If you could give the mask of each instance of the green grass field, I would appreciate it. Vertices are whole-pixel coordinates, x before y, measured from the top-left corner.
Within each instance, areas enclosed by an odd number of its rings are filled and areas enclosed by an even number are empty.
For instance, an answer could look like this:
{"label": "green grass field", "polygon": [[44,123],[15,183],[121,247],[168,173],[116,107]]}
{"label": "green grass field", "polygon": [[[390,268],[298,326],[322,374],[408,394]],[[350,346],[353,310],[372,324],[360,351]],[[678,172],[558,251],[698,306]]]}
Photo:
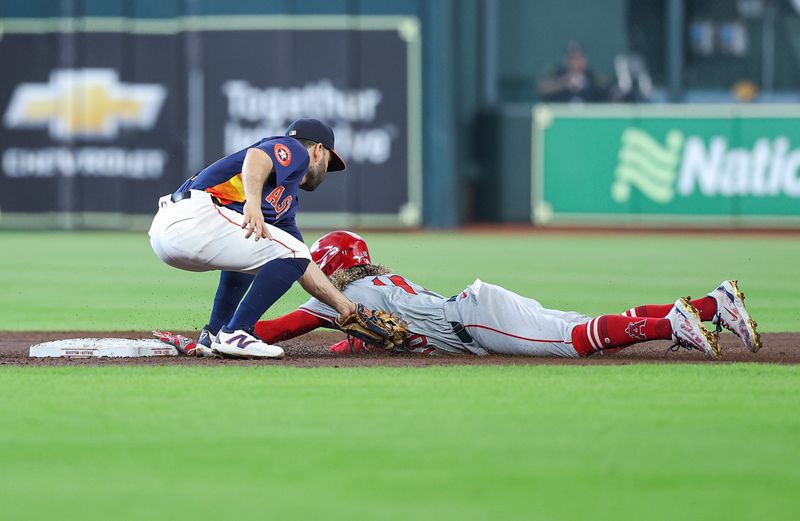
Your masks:
{"label": "green grass field", "polygon": [[[594,366],[461,366],[422,368],[296,369],[274,363],[258,367],[117,366],[95,367],[0,367],[0,510],[3,519],[489,519],[584,520],[795,519],[800,507],[800,371],[797,366],[733,364]],[[477,277],[534,297],[551,307],[574,309],[593,314],[704,293],[724,278],[739,277],[751,310],[765,331],[799,331],[800,242],[793,238],[598,236],[381,235],[366,234],[374,259],[443,294],[453,294]],[[216,281],[213,274],[183,273],[159,264],[142,234],[1,233],[0,238],[0,330],[106,330],[199,327],[205,322]],[[272,313],[288,311],[305,299],[295,290]]]}
{"label": "green grass field", "polygon": [[797,487],[800,480],[798,369],[791,366],[704,365],[569,367],[553,366],[337,369],[137,367],[2,369],[0,373],[0,498],[4,519],[546,519],[643,519],[673,521],[677,519],[794,519],[800,505]]}
{"label": "green grass field", "polygon": [[[503,236],[434,233],[426,234],[365,234],[374,261],[386,264],[411,279],[445,295],[455,294],[478,277],[534,298],[553,308],[580,311],[591,315],[618,312],[638,304],[672,302],[680,296],[705,294],[725,278],[739,278],[752,312],[763,331],[800,331],[800,241],[795,237],[776,238],[692,237],[631,235]],[[0,330],[146,330],[158,327],[177,329],[199,329],[206,322],[217,283],[217,273],[186,273],[163,264],[151,251],[146,234],[70,233],[5,233],[0,233],[0,288]],[[298,285],[268,313],[275,315],[290,311],[307,298]],[[308,243],[320,234],[307,233]]]}

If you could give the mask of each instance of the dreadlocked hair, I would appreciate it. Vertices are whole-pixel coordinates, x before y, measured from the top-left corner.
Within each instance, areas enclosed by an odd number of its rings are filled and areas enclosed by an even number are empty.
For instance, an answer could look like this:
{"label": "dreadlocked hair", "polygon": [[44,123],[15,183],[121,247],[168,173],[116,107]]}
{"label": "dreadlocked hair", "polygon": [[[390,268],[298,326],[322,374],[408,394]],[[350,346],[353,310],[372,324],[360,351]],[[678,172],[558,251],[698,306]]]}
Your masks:
{"label": "dreadlocked hair", "polygon": [[381,265],[368,264],[366,265],[357,265],[349,268],[336,271],[330,277],[330,281],[337,290],[342,291],[351,283],[363,278],[370,276],[378,276],[392,273],[388,267]]}

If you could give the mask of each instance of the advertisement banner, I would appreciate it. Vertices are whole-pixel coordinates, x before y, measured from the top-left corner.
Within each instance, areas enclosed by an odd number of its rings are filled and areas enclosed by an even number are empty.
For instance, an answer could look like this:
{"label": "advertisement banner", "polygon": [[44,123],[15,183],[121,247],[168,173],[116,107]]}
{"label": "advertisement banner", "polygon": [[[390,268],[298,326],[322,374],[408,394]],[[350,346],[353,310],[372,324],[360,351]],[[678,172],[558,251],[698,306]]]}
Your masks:
{"label": "advertisement banner", "polygon": [[[408,225],[418,224],[420,217],[418,202],[413,200],[409,183],[412,176],[420,176],[419,170],[411,171],[411,140],[419,139],[419,134],[410,133],[409,114],[414,108],[409,107],[408,34],[395,30],[346,31],[340,30],[244,31],[209,31],[202,34],[203,78],[203,103],[205,130],[203,147],[205,164],[250,145],[265,136],[282,135],[289,124],[299,117],[314,117],[327,122],[333,127],[337,150],[349,166],[344,173],[334,173],[313,193],[300,193],[299,223],[308,222],[309,213],[332,214],[358,213],[388,225],[387,219],[401,220]],[[230,59],[239,56],[245,59],[250,49],[261,49],[266,60]]]}
{"label": "advertisement banner", "polygon": [[199,17],[162,20],[102,19],[93,23],[1,20],[0,63],[5,72],[0,78],[0,225],[15,215],[58,214],[116,214],[153,215],[158,196],[174,191],[185,179],[225,155],[247,147],[266,136],[283,135],[288,124],[300,117],[318,117],[333,126],[337,150],[349,166],[344,173],[333,173],[314,193],[301,192],[298,219],[301,226],[417,226],[421,219],[419,26],[416,19],[408,17],[297,16],[257,17]]}
{"label": "advertisement banner", "polygon": [[[121,33],[73,33],[66,43],[59,34],[7,33],[0,41],[0,117],[0,210],[3,216],[13,213],[82,212],[153,213],[153,199],[174,189],[176,174],[184,169],[185,161],[180,133],[184,125],[183,82],[175,64],[180,63],[181,43],[171,36],[153,35],[142,37]],[[149,58],[141,63],[129,58],[145,56]],[[77,56],[81,49],[92,49]]]}
{"label": "advertisement banner", "polygon": [[533,220],[538,223],[658,223],[737,224],[800,223],[800,109],[794,107],[762,106],[614,106],[592,107],[539,106],[534,111]]}

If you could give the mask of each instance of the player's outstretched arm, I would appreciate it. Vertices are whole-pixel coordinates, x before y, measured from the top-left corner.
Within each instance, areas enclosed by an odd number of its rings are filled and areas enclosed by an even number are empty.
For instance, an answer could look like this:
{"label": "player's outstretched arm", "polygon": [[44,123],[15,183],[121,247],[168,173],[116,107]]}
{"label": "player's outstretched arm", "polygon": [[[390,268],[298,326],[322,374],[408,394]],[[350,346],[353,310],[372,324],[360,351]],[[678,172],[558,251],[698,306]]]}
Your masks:
{"label": "player's outstretched arm", "polygon": [[304,274],[299,281],[304,290],[320,301],[336,310],[340,317],[344,317],[356,312],[356,305],[352,302],[333,286],[325,275],[315,263],[310,262]]}
{"label": "player's outstretched arm", "polygon": [[249,238],[254,233],[256,242],[261,238],[272,239],[266,225],[261,208],[261,202],[263,186],[273,168],[273,162],[266,152],[257,148],[252,148],[247,151],[242,168],[242,181],[244,188],[246,200],[243,209],[244,220],[241,226],[247,230],[245,237]]}
{"label": "player's outstretched arm", "polygon": [[255,326],[255,334],[264,341],[271,344],[299,336],[323,326],[330,326],[330,323],[309,313],[299,310],[295,311],[272,320],[262,320],[257,322]]}

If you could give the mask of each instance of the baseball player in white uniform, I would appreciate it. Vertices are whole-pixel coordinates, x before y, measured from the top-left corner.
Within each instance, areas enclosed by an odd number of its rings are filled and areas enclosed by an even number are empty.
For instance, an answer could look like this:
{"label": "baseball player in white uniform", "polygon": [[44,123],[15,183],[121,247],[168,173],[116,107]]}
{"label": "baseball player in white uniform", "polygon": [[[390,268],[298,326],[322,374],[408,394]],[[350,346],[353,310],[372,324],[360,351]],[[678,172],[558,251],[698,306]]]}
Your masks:
{"label": "baseball player in white uniform", "polygon": [[299,189],[313,191],[325,179],[327,172],[345,170],[345,163],[334,150],[334,135],[331,128],[320,120],[304,118],[292,123],[284,136],[267,137],[246,148],[220,159],[185,181],[177,191],[161,198],[149,232],[151,246],[158,257],[171,266],[190,271],[220,270],[221,274],[209,321],[201,333],[198,344],[226,356],[257,358],[281,358],[284,354],[283,349],[255,337],[252,331],[257,319],[298,280],[305,290],[334,306],[343,317],[354,311],[356,306],[335,289],[310,259],[309,251],[295,222]]}
{"label": "baseball player in white uniform", "polygon": [[[620,314],[591,317],[578,313],[548,309],[538,302],[497,286],[477,280],[455,296],[447,298],[392,272],[386,267],[372,264],[366,243],[359,235],[346,231],[336,231],[323,236],[311,248],[312,259],[331,280],[350,300],[363,303],[367,307],[388,310],[409,323],[409,333],[404,348],[417,354],[459,353],[570,357],[580,357],[602,352],[613,352],[636,343],[658,339],[672,340],[676,346],[703,352],[710,359],[720,357],[718,337],[706,330],[702,322],[708,321],[727,328],[736,334],[750,351],[755,352],[762,346],[755,324],[744,306],[744,297],[735,281],[726,281],[703,298],[690,301],[688,297],[680,298],[674,304],[638,306]],[[300,335],[319,327],[335,328],[336,310],[312,297],[294,312],[272,320],[261,321],[256,324],[255,333],[267,342],[276,342]],[[362,344],[344,341],[332,347],[333,352],[350,352],[368,348]]]}

